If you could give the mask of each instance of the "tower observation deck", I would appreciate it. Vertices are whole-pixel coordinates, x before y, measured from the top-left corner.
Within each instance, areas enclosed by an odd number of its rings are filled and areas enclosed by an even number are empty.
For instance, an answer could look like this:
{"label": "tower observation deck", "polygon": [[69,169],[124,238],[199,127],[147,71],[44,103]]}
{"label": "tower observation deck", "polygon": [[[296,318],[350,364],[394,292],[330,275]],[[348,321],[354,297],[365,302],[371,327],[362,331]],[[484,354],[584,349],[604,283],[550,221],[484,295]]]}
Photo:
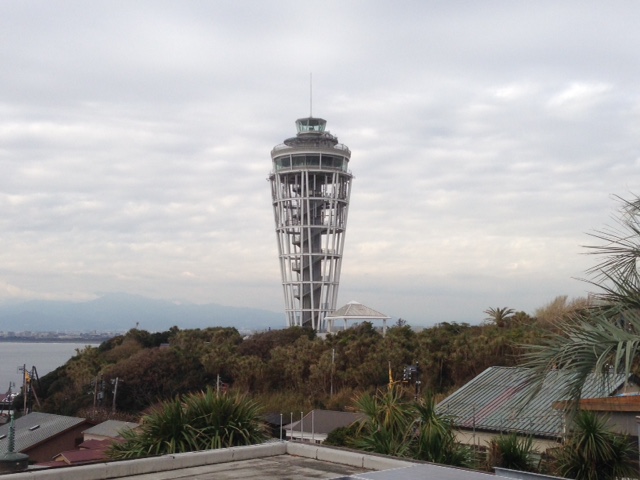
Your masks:
{"label": "tower observation deck", "polygon": [[297,134],[271,150],[272,170],[269,176],[270,181],[287,322],[288,326],[307,326],[319,331],[327,330],[324,318],[336,308],[349,202],[353,176],[348,168],[351,152],[326,130],[326,121],[319,118],[309,117],[296,120]]}

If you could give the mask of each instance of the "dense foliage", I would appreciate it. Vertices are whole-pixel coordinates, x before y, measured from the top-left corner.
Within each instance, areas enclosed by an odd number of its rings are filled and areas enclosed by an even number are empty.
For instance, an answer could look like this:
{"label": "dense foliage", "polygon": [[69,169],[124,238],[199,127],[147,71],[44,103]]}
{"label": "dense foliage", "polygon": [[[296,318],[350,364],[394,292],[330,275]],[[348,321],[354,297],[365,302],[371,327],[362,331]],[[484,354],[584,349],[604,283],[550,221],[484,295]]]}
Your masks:
{"label": "dense foliage", "polygon": [[[94,403],[107,409],[112,406],[116,377],[118,382],[115,404],[117,412],[130,413],[139,412],[160,401],[215,385],[218,379],[234,391],[252,394],[256,399],[283,394],[276,405],[283,411],[317,408],[343,409],[357,392],[373,391],[389,381],[389,366],[397,377],[405,365],[419,362],[423,387],[441,395],[460,386],[490,366],[516,364],[522,352],[520,344],[536,342],[543,331],[534,319],[521,312],[511,317],[502,318],[499,324],[489,322],[479,325],[444,323],[416,332],[403,322],[389,329],[386,336],[367,322],[323,339],[317,337],[313,331],[296,327],[259,333],[244,339],[235,328],[216,328],[181,330],[175,327],[166,332],[154,333],[133,329],[96,347],[86,347],[65,365],[43,378],[39,395],[44,411],[72,415]],[[306,403],[294,405],[281,402],[284,397]]]}
{"label": "dense foliage", "polygon": [[235,395],[218,394],[209,388],[206,392],[194,393],[165,402],[145,416],[140,427],[134,430],[125,430],[122,434],[125,440],[123,443],[113,443],[108,451],[108,455],[114,459],[123,459],[231,447],[259,443],[267,437],[267,429],[260,417],[260,410],[254,402],[245,398]]}
{"label": "dense foliage", "polygon": [[407,400],[404,389],[396,384],[379,390],[374,394],[365,393],[356,400],[356,409],[364,415],[356,431],[352,432],[346,443],[350,446],[366,451],[456,466],[469,467],[473,465],[473,457],[470,449],[456,442],[454,429],[450,420],[436,412],[434,397],[429,393],[417,400]]}
{"label": "dense foliage", "polygon": [[562,477],[580,480],[613,480],[617,478],[637,478],[637,471],[634,461],[637,456],[637,449],[628,438],[613,434],[607,430],[606,421],[594,413],[587,411],[582,411],[577,414],[574,420],[574,427],[567,442],[554,453],[554,471]]}
{"label": "dense foliage", "polygon": [[515,470],[531,472],[537,471],[538,467],[535,456],[538,452],[534,449],[532,437],[522,437],[514,433],[506,435],[504,434],[494,438],[489,442],[488,455],[488,468],[500,467]]}

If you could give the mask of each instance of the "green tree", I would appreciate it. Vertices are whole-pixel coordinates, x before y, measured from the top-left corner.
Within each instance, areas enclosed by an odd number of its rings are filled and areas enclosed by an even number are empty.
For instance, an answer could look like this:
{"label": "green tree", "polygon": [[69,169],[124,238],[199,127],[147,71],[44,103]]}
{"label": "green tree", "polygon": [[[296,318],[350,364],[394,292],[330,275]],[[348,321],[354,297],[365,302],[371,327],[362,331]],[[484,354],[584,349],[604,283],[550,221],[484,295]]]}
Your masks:
{"label": "green tree", "polygon": [[106,362],[100,353],[98,348],[90,346],[86,346],[83,350],[76,349],[77,355],[72,358],[67,364],[66,373],[73,383],[78,392],[82,391],[101,371]]}
{"label": "green tree", "polygon": [[501,327],[508,327],[511,319],[515,313],[514,309],[506,307],[501,308],[489,308],[483,312],[489,316],[486,320],[493,322],[496,326]]}
{"label": "green tree", "polygon": [[263,360],[257,356],[251,355],[239,356],[234,367],[233,377],[234,383],[233,382],[234,389],[245,392],[252,392],[254,393],[268,390],[264,381],[265,375],[265,364]]}
{"label": "green tree", "polygon": [[598,417],[594,412],[582,411],[575,416],[574,423],[574,428],[567,442],[556,451],[554,461],[555,473],[563,477],[581,480],[613,480],[619,478],[638,477],[633,460],[637,454],[636,450],[628,439],[607,431],[605,420]]}
{"label": "green tree", "polygon": [[[456,386],[460,386],[478,374],[484,369],[485,361],[477,355],[477,346],[484,347],[485,343],[478,340],[484,331],[483,327],[470,325],[465,323],[451,323],[443,322],[421,332],[417,336],[418,343],[417,356],[423,376],[422,381],[425,388],[438,392],[445,392]],[[497,329],[493,325],[486,329]]]}
{"label": "green tree", "polygon": [[218,395],[209,387],[206,392],[194,393],[164,403],[150,414],[143,418],[142,424],[138,429],[123,432],[124,443],[113,443],[107,453],[111,459],[122,459],[229,447],[254,444],[264,441],[267,437],[267,427],[261,419],[261,410],[256,404],[242,396]]}
{"label": "green tree", "polygon": [[117,405],[118,409],[128,411],[140,411],[158,402],[192,390],[202,389],[208,384],[214,383],[215,379],[206,375],[197,359],[192,356],[184,355],[180,350],[173,348],[151,348],[141,350],[132,356],[108,367],[103,371],[105,380],[119,378]]}
{"label": "green tree", "polygon": [[305,336],[310,340],[315,339],[315,331],[310,328],[294,326],[285,329],[275,330],[270,330],[252,335],[241,343],[238,348],[238,352],[242,355],[246,356],[250,355],[259,357],[264,361],[268,361],[274,348],[279,346],[283,347],[293,343],[301,337]]}
{"label": "green tree", "polygon": [[275,347],[271,353],[271,357],[267,365],[266,373],[266,377],[269,382],[272,389],[291,390],[308,393],[306,390],[311,387],[308,381],[311,371],[311,366],[317,364],[324,348],[322,341],[318,340],[311,340],[306,336],[300,336],[293,344]]}
{"label": "green tree", "polygon": [[379,354],[383,337],[373,326],[371,322],[366,321],[356,326],[339,332],[327,339],[327,348],[335,348],[336,354],[334,385],[338,388],[348,387],[366,389],[375,388],[388,382],[388,358],[381,358]]}

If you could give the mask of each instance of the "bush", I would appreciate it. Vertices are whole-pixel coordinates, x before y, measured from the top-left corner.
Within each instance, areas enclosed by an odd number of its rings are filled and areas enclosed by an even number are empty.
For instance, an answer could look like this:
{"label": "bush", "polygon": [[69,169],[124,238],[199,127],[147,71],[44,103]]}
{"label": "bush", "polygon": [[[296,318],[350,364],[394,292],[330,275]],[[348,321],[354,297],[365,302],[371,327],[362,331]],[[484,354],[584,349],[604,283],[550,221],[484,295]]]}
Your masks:
{"label": "bush", "polygon": [[501,435],[492,439],[489,443],[489,450],[488,465],[489,469],[499,467],[522,471],[531,472],[537,471],[535,463],[534,456],[537,452],[533,449],[533,442],[531,437],[520,437],[515,434]]}
{"label": "bush", "polygon": [[254,444],[264,441],[267,437],[267,427],[260,417],[260,410],[256,403],[236,395],[218,395],[210,388],[205,392],[187,395],[164,403],[157,409],[143,419],[142,424],[137,430],[123,431],[124,443],[114,443],[107,453],[112,459],[122,459],[229,447]]}
{"label": "bush", "polygon": [[589,411],[579,411],[574,420],[574,429],[565,445],[556,451],[554,462],[556,474],[564,477],[582,480],[612,480],[618,478],[637,477],[637,472],[634,467],[633,460],[637,454],[636,450],[628,439],[608,431],[606,427],[606,420]]}
{"label": "bush", "polygon": [[326,445],[334,446],[345,447],[351,446],[353,439],[357,433],[358,425],[354,423],[352,425],[344,427],[339,427],[335,429],[328,434],[326,439],[323,443]]}

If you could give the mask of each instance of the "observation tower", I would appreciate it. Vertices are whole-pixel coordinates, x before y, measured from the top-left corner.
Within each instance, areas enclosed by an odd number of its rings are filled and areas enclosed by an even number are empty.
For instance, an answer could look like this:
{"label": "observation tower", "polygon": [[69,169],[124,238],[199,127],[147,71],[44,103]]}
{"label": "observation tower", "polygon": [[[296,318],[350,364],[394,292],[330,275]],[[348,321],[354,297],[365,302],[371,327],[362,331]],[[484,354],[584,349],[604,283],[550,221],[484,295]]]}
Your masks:
{"label": "observation tower", "polygon": [[287,322],[288,326],[311,327],[317,331],[326,331],[325,317],[335,310],[337,300],[351,186],[353,177],[348,168],[351,152],[326,130],[326,120],[319,118],[309,117],[296,120],[297,135],[286,140],[271,151],[272,170],[269,176],[270,181]]}

